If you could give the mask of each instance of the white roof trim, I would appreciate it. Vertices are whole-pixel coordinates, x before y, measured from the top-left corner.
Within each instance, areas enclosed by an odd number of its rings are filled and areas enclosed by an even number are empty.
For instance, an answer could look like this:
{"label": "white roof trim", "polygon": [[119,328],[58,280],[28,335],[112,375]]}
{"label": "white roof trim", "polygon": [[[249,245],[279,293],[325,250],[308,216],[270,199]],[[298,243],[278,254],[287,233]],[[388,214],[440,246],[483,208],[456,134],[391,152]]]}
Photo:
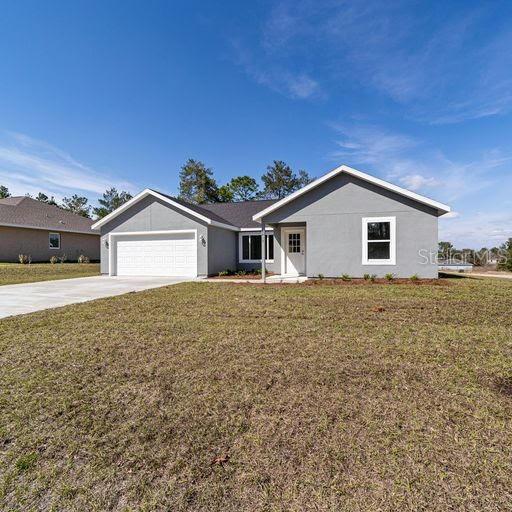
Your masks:
{"label": "white roof trim", "polygon": [[452,211],[449,206],[426,197],[408,190],[345,165],[342,165],[338,167],[293,193],[254,215],[252,220],[261,222],[262,217],[278,209],[309,191],[313,189],[337,175],[343,173],[348,174],[379,186],[437,209],[443,214]]}
{"label": "white roof trim", "polygon": [[221,223],[213,220],[155,191],[151,189],[145,189],[118,208],[91,226],[93,230],[97,229],[109,222],[127,209],[149,195],[151,195],[169,204],[210,225],[219,227],[235,231],[239,231],[239,228],[232,225]]}

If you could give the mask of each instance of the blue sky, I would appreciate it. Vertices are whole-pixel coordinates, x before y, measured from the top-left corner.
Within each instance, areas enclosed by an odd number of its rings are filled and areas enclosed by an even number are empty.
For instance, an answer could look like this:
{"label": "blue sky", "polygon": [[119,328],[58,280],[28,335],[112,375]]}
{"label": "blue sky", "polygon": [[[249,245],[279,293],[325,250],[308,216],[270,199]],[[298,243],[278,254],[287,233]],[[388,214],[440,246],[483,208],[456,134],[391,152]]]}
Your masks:
{"label": "blue sky", "polygon": [[176,194],[179,168],[188,157],[200,159],[213,168],[219,185],[242,173],[259,178],[271,160],[281,159],[318,177],[342,162],[451,205],[454,212],[440,223],[440,236],[462,247],[494,246],[512,235],[512,2],[320,1],[231,2],[159,1],[73,1],[31,2],[22,0],[3,4],[0,27],[0,182],[17,194],[44,192],[60,198],[77,192],[94,200],[110,185],[136,192],[148,186]]}

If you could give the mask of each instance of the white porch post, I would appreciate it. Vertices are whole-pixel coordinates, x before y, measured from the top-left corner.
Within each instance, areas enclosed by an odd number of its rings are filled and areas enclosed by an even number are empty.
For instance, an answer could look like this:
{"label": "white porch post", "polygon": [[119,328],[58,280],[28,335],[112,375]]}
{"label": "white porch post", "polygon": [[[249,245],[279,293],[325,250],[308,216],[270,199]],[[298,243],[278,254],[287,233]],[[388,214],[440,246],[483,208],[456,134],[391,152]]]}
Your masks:
{"label": "white porch post", "polygon": [[265,268],[266,256],[266,241],[265,224],[266,223],[262,222],[261,235],[261,242],[262,248],[261,252],[262,258],[262,269],[261,267],[262,275],[262,279],[265,284],[266,278],[266,272]]}

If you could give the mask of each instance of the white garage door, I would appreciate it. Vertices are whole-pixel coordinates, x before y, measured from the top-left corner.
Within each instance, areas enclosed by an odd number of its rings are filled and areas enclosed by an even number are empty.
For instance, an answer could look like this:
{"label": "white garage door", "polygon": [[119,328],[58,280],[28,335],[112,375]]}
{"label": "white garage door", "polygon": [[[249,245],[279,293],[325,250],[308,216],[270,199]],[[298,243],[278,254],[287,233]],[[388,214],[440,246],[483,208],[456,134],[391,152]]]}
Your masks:
{"label": "white garage door", "polygon": [[197,276],[197,247],[194,233],[181,233],[169,235],[144,235],[122,236],[116,237],[115,250],[116,274],[120,276],[182,276],[193,277]]}

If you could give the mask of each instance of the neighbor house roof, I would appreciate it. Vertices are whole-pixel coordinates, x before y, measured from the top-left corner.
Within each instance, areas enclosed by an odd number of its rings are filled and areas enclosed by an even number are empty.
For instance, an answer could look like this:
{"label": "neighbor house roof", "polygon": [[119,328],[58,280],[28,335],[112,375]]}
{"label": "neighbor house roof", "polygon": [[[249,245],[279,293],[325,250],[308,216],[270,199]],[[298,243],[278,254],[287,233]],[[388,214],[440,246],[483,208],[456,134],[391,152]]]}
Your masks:
{"label": "neighbor house roof", "polygon": [[252,220],[261,222],[263,217],[287,204],[325,182],[342,173],[350,175],[360,179],[414,200],[420,203],[428,205],[437,210],[440,216],[451,211],[450,207],[444,204],[398,186],[345,165],[341,165],[293,193],[278,201],[254,215]]}
{"label": "neighbor house roof", "polygon": [[24,196],[17,196],[0,199],[0,225],[2,226],[61,231],[92,234],[97,234],[91,231],[92,220],[72,213],[55,206]]}

